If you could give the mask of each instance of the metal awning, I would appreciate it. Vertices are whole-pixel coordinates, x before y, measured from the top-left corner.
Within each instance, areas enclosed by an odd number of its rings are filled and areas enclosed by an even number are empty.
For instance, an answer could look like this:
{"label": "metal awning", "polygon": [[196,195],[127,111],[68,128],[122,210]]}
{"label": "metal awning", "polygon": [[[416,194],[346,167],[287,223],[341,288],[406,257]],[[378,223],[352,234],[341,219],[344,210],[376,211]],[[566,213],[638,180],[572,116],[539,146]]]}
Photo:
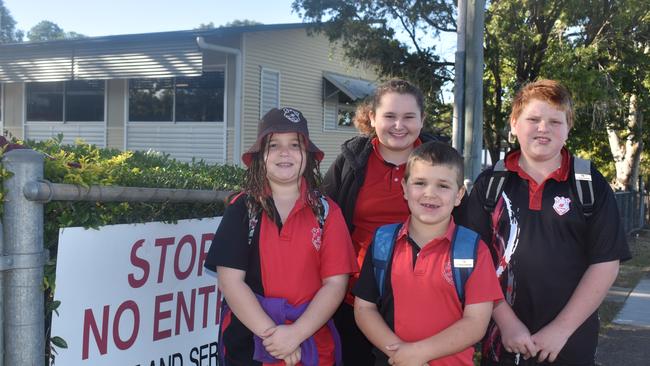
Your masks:
{"label": "metal awning", "polygon": [[168,77],[181,76],[198,76],[202,74],[203,55],[192,36],[187,39],[159,40],[152,42],[139,41],[135,42],[67,42],[49,44],[47,43],[3,48],[0,54],[0,82],[33,82],[75,80]]}
{"label": "metal awning", "polygon": [[322,77],[343,93],[353,101],[359,100],[373,94],[376,88],[376,85],[370,81],[329,72],[325,72]]}

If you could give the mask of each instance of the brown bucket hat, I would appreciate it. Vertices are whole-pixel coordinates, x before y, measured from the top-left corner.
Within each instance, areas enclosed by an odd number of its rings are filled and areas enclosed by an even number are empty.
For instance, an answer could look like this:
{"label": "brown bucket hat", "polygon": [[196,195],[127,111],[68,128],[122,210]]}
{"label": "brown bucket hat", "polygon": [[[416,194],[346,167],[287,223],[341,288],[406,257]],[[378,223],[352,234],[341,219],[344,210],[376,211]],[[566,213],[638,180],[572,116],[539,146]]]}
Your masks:
{"label": "brown bucket hat", "polygon": [[274,133],[283,133],[292,132],[299,133],[304,138],[306,145],[306,151],[315,154],[315,158],[320,161],[324,158],[324,153],[312,143],[309,137],[307,122],[302,113],[294,108],[286,107],[282,108],[273,108],[262,117],[258,126],[257,141],[242,156],[242,161],[249,167],[255,154],[260,152],[263,139],[269,134]]}

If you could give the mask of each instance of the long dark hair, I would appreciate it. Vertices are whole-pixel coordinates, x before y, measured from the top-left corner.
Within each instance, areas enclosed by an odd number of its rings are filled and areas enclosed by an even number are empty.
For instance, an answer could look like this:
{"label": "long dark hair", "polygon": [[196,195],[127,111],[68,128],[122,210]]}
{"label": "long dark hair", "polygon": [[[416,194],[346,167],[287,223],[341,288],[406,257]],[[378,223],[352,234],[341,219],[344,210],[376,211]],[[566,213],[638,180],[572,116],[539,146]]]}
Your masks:
{"label": "long dark hair", "polygon": [[[269,146],[269,142],[273,134],[269,134],[264,137],[260,148],[260,152],[254,154],[252,161],[245,174],[244,191],[247,195],[249,208],[256,212],[263,211],[271,218],[275,218],[275,211],[272,206],[271,200],[270,187],[268,183],[265,156],[264,152],[268,152]],[[300,145],[302,158],[306,160],[305,170],[302,175],[305,179],[308,195],[307,202],[317,216],[323,209],[322,204],[319,198],[321,194],[319,190],[321,183],[320,163],[316,158],[316,154],[312,152],[307,152],[304,148],[305,142],[300,134],[298,140]],[[299,190],[300,179],[296,183]]]}

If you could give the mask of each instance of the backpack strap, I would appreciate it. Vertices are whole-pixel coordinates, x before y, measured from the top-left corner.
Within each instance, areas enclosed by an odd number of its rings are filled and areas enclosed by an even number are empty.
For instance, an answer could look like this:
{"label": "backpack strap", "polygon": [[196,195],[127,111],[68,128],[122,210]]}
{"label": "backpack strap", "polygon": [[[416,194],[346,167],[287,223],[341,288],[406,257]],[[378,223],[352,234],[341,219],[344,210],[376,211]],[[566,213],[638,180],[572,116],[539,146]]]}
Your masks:
{"label": "backpack strap", "polygon": [[591,173],[591,164],[590,160],[574,156],[574,173],[576,192],[583,208],[584,215],[587,217],[591,216],[593,212],[593,206],[595,201]]}
{"label": "backpack strap", "polygon": [[508,176],[508,171],[506,168],[504,160],[500,160],[494,165],[492,173],[490,176],[487,189],[485,195],[485,203],[484,207],[487,212],[493,212],[495,208],[503,190]]}
{"label": "backpack strap", "polygon": [[461,225],[457,225],[454,234],[451,246],[451,259],[452,271],[457,294],[460,301],[464,307],[465,295],[465,286],[474,268],[476,260],[479,237],[477,233]]}
{"label": "backpack strap", "polygon": [[372,244],[372,257],[374,273],[377,285],[379,290],[380,298],[383,296],[385,287],[385,278],[389,263],[390,258],[397,234],[402,225],[401,223],[397,223],[380,226],[375,232]]}

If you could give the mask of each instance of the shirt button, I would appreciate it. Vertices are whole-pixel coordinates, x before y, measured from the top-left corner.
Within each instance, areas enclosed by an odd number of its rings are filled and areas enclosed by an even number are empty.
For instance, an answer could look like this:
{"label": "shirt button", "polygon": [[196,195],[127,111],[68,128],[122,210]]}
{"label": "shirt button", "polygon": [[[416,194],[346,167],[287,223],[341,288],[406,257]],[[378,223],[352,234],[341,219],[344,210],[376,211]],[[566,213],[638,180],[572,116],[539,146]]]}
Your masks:
{"label": "shirt button", "polygon": [[394,178],[394,181],[397,182],[400,180],[398,178]]}
{"label": "shirt button", "polygon": [[399,167],[396,167],[395,170],[399,170]]}

